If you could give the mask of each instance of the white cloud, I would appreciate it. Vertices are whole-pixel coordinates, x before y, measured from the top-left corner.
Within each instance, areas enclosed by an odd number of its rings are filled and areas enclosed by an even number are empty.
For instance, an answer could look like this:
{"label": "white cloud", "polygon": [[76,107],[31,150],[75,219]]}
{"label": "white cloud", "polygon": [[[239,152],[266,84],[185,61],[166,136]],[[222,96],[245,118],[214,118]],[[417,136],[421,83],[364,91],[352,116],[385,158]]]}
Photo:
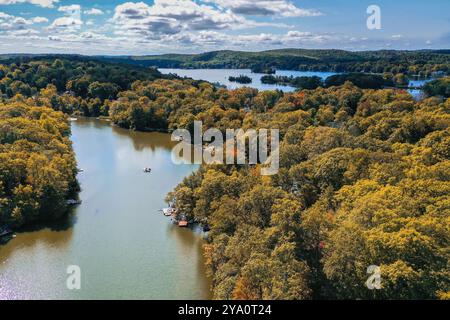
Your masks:
{"label": "white cloud", "polygon": [[43,17],[36,17],[31,20],[35,23],[47,23],[49,20],[47,18]]}
{"label": "white cloud", "polygon": [[0,12],[0,22],[3,20],[7,20],[12,18],[13,16],[10,15],[3,12]]}
{"label": "white cloud", "polygon": [[91,8],[93,9],[86,10],[85,9],[84,14],[89,15],[102,15],[105,13],[101,10],[96,8]]}
{"label": "white cloud", "polygon": [[262,16],[277,15],[285,17],[294,17],[317,16],[322,15],[322,13],[314,9],[307,9],[299,8],[289,1],[285,0],[205,0],[205,2],[214,3],[223,8],[231,9],[234,13],[246,15],[257,15]]}
{"label": "white cloud", "polygon": [[73,32],[79,30],[79,29],[83,23],[80,19],[75,18],[71,17],[62,17],[55,19],[51,25],[47,28],[50,30],[58,31],[63,32]]}
{"label": "white cloud", "polygon": [[77,34],[63,34],[55,36],[56,35],[51,35],[46,38],[51,41],[62,42],[71,42],[69,43],[78,42],[94,41],[107,40],[113,40],[103,35],[89,31],[88,31]]}
{"label": "white cloud", "polygon": [[242,16],[234,13],[228,9],[215,8],[209,5],[200,4],[191,0],[155,0],[154,4],[150,6],[143,2],[128,2],[120,5],[115,8],[115,13],[112,20],[118,27],[117,33],[145,37],[152,39],[160,38],[165,35],[177,34],[183,31],[189,30],[193,32],[198,31],[211,30],[238,29],[261,26],[267,26],[286,27],[286,25],[282,25],[270,23],[261,23],[248,20]]}
{"label": "white cloud", "polygon": [[60,1],[58,0],[0,0],[0,5],[20,4],[21,3],[28,3],[40,6],[46,8],[53,8],[55,3],[57,3]]}
{"label": "white cloud", "polygon": [[35,23],[39,23],[46,22],[42,19],[49,21],[42,17],[36,17],[28,19],[7,14],[3,12],[0,12],[0,34],[6,34],[15,36],[18,35],[24,36],[34,34],[35,34],[39,31],[32,29],[28,28]]}
{"label": "white cloud", "polygon": [[81,6],[77,4],[71,4],[73,5],[60,6],[58,9],[59,12],[65,12],[65,17],[56,18],[51,25],[46,28],[47,30],[51,30],[55,32],[71,33],[79,30],[83,24],[83,22],[81,19]]}
{"label": "white cloud", "polygon": [[252,50],[258,48],[268,48],[292,46],[314,46],[322,44],[333,38],[325,34],[316,34],[308,32],[290,31],[284,34],[261,33],[257,34],[250,34],[232,35],[214,31],[202,31],[197,33],[187,32],[168,36],[164,38],[164,42],[172,45],[182,45],[186,47],[198,48],[202,51],[209,50],[214,50],[225,47],[237,50],[247,49]]}
{"label": "white cloud", "polygon": [[73,5],[64,6],[60,6],[58,9],[59,12],[63,12],[70,13],[77,12],[81,10],[81,6],[77,4],[73,4]]}
{"label": "white cloud", "polygon": [[39,31],[38,31],[34,29],[21,29],[19,30],[15,30],[10,32],[9,35],[11,35],[14,37],[24,37],[28,38],[31,36],[33,36],[39,34]]}
{"label": "white cloud", "polygon": [[[288,23],[298,24],[287,18],[321,15],[317,10],[300,8],[293,0],[154,0],[132,0],[118,5],[114,11],[97,9],[92,6],[83,7],[74,0],[69,2],[64,1],[58,9],[60,16],[48,23],[48,16],[33,17],[30,12],[21,12],[22,17],[0,12],[0,51],[49,52],[122,54],[134,54],[178,52],[201,52],[224,49],[253,51],[288,47],[319,48],[340,48],[354,50],[377,48],[403,48],[407,41],[412,41],[411,47],[425,47],[426,38],[412,39],[407,35],[395,34],[395,31],[383,37],[362,37],[358,34],[320,33],[299,31]],[[29,3],[42,6],[54,6],[57,0],[0,0],[0,4]],[[445,40],[429,39],[427,47],[438,47]],[[108,15],[108,21],[100,23],[95,19],[101,14]],[[87,22],[80,19],[85,13]],[[273,29],[278,26],[285,29]]]}
{"label": "white cloud", "polygon": [[14,17],[11,22],[15,25],[29,25],[33,23],[31,20],[28,20],[21,17]]}

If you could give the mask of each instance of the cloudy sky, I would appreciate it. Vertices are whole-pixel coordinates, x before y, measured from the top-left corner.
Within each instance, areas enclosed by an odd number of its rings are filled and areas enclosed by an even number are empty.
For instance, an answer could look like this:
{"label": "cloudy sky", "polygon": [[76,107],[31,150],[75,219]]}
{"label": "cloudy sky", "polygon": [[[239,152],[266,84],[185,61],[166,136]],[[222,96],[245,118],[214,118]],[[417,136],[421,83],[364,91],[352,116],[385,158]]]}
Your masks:
{"label": "cloudy sky", "polygon": [[[237,0],[150,0],[130,2],[114,0],[0,0],[0,53],[68,53],[91,54],[133,54],[192,53],[223,49],[246,50],[250,51],[289,47],[298,48],[335,48],[348,50],[450,48],[450,0],[444,0]],[[381,11],[381,30],[368,30],[366,22],[369,16],[367,9],[370,5],[377,5]]]}

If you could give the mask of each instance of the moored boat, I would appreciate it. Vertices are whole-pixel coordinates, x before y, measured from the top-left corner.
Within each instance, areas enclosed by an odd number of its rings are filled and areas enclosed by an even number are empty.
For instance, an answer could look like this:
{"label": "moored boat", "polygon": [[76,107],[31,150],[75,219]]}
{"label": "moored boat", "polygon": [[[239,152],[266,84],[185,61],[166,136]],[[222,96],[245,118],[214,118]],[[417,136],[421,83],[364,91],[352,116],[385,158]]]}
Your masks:
{"label": "moored boat", "polygon": [[165,208],[163,209],[162,210],[162,211],[164,215],[165,216],[169,216],[167,217],[174,215],[176,213],[176,209],[172,208]]}
{"label": "moored boat", "polygon": [[71,200],[67,200],[66,203],[68,205],[78,205],[82,203],[82,201],[81,200],[69,199]]}

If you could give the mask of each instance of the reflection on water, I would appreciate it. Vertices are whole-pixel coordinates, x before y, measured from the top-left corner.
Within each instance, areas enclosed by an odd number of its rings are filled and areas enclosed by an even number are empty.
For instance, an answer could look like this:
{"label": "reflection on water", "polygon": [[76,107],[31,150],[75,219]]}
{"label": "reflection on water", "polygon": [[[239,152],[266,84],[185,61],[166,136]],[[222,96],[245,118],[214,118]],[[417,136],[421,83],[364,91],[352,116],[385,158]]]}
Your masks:
{"label": "reflection on water", "polygon": [[[155,132],[155,133],[138,132],[134,131],[125,130],[119,127],[113,126],[112,129],[115,134],[122,137],[127,138],[131,138],[134,147],[136,151],[141,151],[146,148],[148,148],[153,151],[159,148],[167,150],[171,150],[174,144],[170,139],[167,139],[168,134]],[[149,135],[153,136],[152,137],[151,141],[147,140]]]}
{"label": "reflection on water", "polygon": [[8,241],[6,245],[0,247],[0,252],[1,262],[7,261],[10,255],[14,253],[18,249],[24,249],[28,250],[31,248],[35,247],[39,244],[43,244],[45,246],[56,248],[65,248],[70,243],[73,233],[72,228],[76,220],[73,214],[70,214],[69,216],[60,221],[54,223],[37,225],[30,227],[24,228],[21,233],[17,233],[17,237],[21,240],[17,241]]}
{"label": "reflection on water", "polygon": [[[67,218],[51,225],[36,227],[17,234],[17,238],[0,247],[0,299],[199,299],[210,298],[210,282],[206,277],[201,248],[203,241],[200,234],[174,226],[157,211],[165,205],[164,196],[186,176],[196,169],[195,165],[174,165],[171,160],[172,143],[169,135],[160,133],[136,133],[113,127],[105,121],[80,119],[72,124],[73,141],[79,167],[84,169],[79,178],[82,190],[79,198],[84,202]],[[71,291],[66,288],[66,269],[68,265],[79,265],[82,273],[82,288],[78,291]],[[151,174],[144,174],[141,169],[148,166],[153,169]]]}

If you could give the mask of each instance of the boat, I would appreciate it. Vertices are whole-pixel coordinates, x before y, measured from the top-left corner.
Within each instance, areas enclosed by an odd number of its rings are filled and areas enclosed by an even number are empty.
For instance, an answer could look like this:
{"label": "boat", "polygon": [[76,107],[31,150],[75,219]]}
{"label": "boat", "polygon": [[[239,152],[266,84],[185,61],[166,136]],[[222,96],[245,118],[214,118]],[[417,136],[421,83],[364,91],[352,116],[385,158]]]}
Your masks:
{"label": "boat", "polygon": [[176,213],[176,209],[172,208],[166,208],[162,209],[163,214],[168,217],[171,216]]}
{"label": "boat", "polygon": [[153,170],[151,168],[147,167],[148,168],[144,168],[144,172],[147,173],[149,173]]}
{"label": "boat", "polygon": [[71,200],[67,200],[66,204],[69,205],[78,205],[82,203],[82,201],[81,200],[69,199]]}

